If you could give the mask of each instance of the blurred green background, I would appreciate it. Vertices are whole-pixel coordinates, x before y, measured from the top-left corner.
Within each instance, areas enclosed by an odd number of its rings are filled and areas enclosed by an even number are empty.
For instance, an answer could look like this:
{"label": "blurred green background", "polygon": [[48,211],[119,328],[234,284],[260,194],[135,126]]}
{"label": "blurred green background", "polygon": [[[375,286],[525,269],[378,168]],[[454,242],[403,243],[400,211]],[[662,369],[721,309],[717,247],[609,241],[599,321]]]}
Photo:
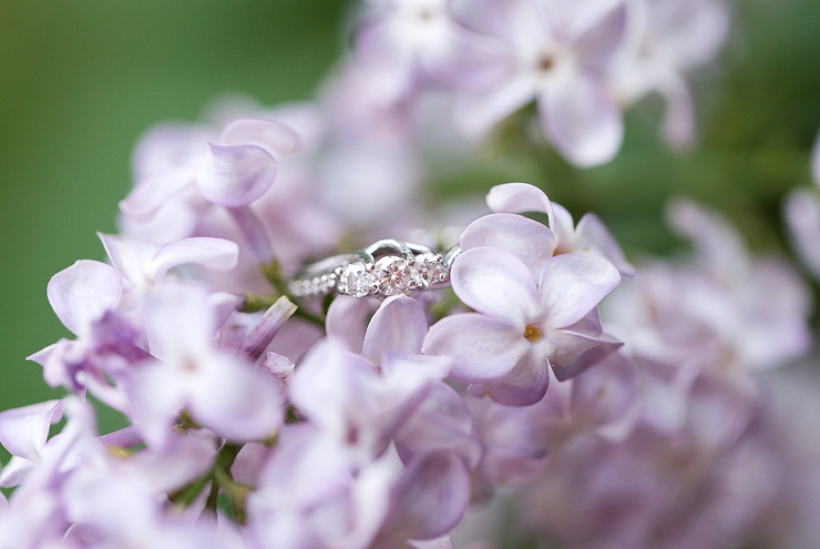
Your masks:
{"label": "blurred green background", "polygon": [[[23,358],[68,334],[51,312],[44,293],[49,276],[81,258],[102,259],[103,253],[94,231],[113,232],[117,203],[129,189],[129,153],[139,134],[152,124],[165,119],[196,119],[207,102],[219,93],[239,91],[268,103],[309,98],[345,43],[342,22],[345,6],[341,0],[136,0],[0,0],[0,308],[0,410],[20,406],[55,396],[42,381],[40,367]],[[661,103],[650,98],[629,113],[625,148],[613,164],[580,173],[549,153],[528,167],[531,177],[576,214],[595,209],[610,225],[632,258],[668,251],[675,242],[662,227],[662,205],[670,194],[687,194],[720,208],[741,227],[755,248],[782,247],[778,201],[789,187],[810,184],[808,154],[820,124],[820,4],[816,0],[746,0],[735,3],[735,31],[719,62],[696,79],[701,138],[696,148],[685,155],[667,151],[656,137]],[[495,181],[469,174],[440,181],[439,194],[455,196],[507,180],[502,172]]]}

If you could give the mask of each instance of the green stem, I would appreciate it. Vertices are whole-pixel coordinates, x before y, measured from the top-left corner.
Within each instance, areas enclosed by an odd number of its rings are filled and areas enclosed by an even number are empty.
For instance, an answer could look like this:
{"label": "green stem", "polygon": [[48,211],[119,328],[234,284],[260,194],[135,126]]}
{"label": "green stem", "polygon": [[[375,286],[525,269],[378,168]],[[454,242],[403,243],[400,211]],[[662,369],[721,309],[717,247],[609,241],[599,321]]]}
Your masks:
{"label": "green stem", "polygon": [[281,272],[281,266],[277,260],[273,260],[271,263],[262,266],[262,272],[267,279],[274,287],[280,295],[289,295],[288,289]]}
{"label": "green stem", "polygon": [[190,506],[197,498],[211,479],[211,472],[210,472],[198,478],[169,495],[170,501],[176,505],[184,508]]}
{"label": "green stem", "polygon": [[235,482],[231,474],[225,471],[217,470],[215,473],[215,480],[224,490],[231,502],[233,514],[234,518],[238,524],[242,525],[246,524],[247,519],[246,506],[247,499],[253,488],[249,486]]}
{"label": "green stem", "polygon": [[244,298],[239,310],[242,312],[250,313],[267,310],[269,308],[277,301],[280,296],[278,295],[261,295],[250,293],[239,294]]}
{"label": "green stem", "polygon": [[206,502],[204,512],[216,513],[216,507],[219,493],[220,485],[217,479],[220,473],[227,474],[230,478],[230,470],[243,444],[225,443],[217,454],[214,464],[208,472],[169,495],[170,501],[176,505],[184,508],[190,506],[200,495],[210,481],[210,490]]}
{"label": "green stem", "polygon": [[[290,293],[281,272],[281,265],[275,260],[270,263],[262,266],[262,271],[264,275],[277,291],[279,295],[286,295],[290,301],[299,305],[294,315],[294,316],[312,323],[324,330],[325,326],[325,319],[310,312],[300,305],[300,300]],[[268,298],[264,297],[254,296],[247,294],[244,309],[247,312],[253,312],[248,307],[260,307],[253,310],[262,310],[262,306],[270,300],[271,305],[274,303],[276,298],[272,297]]]}
{"label": "green stem", "polygon": [[208,514],[216,516],[217,512],[217,505],[220,488],[220,484],[217,480],[215,474],[211,484],[208,496],[203,510],[203,514]]}

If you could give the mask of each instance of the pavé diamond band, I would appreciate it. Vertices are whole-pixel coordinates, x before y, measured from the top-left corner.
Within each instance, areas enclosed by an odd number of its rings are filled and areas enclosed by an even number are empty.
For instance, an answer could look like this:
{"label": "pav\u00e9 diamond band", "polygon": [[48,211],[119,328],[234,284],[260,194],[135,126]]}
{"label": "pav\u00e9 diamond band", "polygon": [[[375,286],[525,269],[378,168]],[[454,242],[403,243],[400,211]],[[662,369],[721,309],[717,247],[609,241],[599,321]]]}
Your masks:
{"label": "pav\u00e9 diamond band", "polygon": [[449,284],[450,265],[461,250],[458,244],[443,254],[428,247],[392,239],[378,240],[363,250],[335,256],[310,265],[295,275],[288,285],[291,293],[296,297],[319,297],[334,293],[358,297],[370,296],[383,297],[442,287]]}

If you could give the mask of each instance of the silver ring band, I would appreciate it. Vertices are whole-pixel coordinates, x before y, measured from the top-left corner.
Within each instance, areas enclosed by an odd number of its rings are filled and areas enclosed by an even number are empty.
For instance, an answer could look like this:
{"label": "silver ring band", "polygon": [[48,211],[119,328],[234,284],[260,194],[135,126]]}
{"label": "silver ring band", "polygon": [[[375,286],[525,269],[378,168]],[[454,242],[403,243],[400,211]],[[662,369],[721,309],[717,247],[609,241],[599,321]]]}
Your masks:
{"label": "silver ring band", "polygon": [[310,265],[295,275],[288,283],[288,289],[294,297],[322,297],[334,292],[340,295],[359,297],[371,296],[384,297],[443,287],[449,284],[451,265],[461,250],[458,244],[443,254],[425,246],[392,239],[382,239],[361,250],[331,257]]}

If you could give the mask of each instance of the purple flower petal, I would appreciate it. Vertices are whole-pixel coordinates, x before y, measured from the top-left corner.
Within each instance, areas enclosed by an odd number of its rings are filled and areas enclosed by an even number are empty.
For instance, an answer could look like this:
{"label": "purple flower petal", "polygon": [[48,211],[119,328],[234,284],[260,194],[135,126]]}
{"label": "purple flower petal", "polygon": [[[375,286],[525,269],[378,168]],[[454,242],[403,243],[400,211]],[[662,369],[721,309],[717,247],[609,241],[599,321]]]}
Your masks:
{"label": "purple flower petal", "polygon": [[468,382],[478,382],[494,380],[510,372],[530,345],[524,337],[524,329],[477,313],[465,313],[446,317],[432,326],[424,342],[423,350],[424,354],[452,356],[454,360],[450,374],[453,379]]}
{"label": "purple flower petal", "polygon": [[381,403],[378,413],[378,433],[377,454],[388,447],[398,431],[411,416],[428,394],[434,383],[439,382],[446,377],[451,361],[438,357],[389,353],[383,357],[380,397]]}
{"label": "purple flower petal", "polygon": [[494,248],[472,248],[464,252],[455,260],[451,275],[453,289],[462,302],[479,312],[520,327],[522,335],[527,321],[537,313],[537,292],[533,277],[526,265],[513,255],[508,252]]}
{"label": "purple flower petal", "polygon": [[680,235],[691,240],[695,246],[698,258],[702,262],[702,266],[720,281],[730,284],[736,280],[738,274],[749,270],[749,255],[744,243],[735,229],[718,213],[702,206],[691,200],[679,197],[668,204],[667,215],[671,226]]}
{"label": "purple flower petal", "polygon": [[574,243],[575,235],[575,225],[571,214],[561,205],[555,203],[553,206],[553,217],[550,223],[550,227],[553,231],[556,237],[558,246],[556,254],[569,253],[575,250],[572,249]]}
{"label": "purple flower petal", "polygon": [[230,207],[246,205],[252,203],[266,193],[273,183],[277,172],[277,161],[264,149],[254,145],[222,145],[210,143],[212,156],[207,168],[201,171],[197,178],[197,186],[201,194],[208,200],[217,204]]}
{"label": "purple flower petal", "polygon": [[155,362],[144,365],[129,377],[127,386],[128,400],[128,414],[133,420],[148,445],[162,446],[166,444],[171,433],[171,428],[185,405],[186,380],[179,372],[165,364]]}
{"label": "purple flower petal", "polygon": [[479,247],[487,247],[498,248],[511,253],[522,261],[530,270],[533,274],[534,279],[538,277],[545,262],[552,256],[556,246],[555,237],[551,230],[542,224],[519,215],[503,213],[498,213],[482,217],[470,224],[461,236],[460,241],[462,250],[467,250]]}
{"label": "purple flower petal", "polygon": [[212,296],[204,288],[178,283],[167,282],[146,299],[145,328],[151,354],[163,361],[173,364],[190,362],[193,357],[208,356],[212,350],[212,342],[214,334],[224,318],[219,318],[219,307],[211,303]]}
{"label": "purple flower petal", "polygon": [[578,54],[579,61],[585,69],[601,72],[605,71],[622,40],[625,31],[627,10],[625,3],[618,3],[609,13],[602,17],[593,25],[588,28],[575,40],[574,45]]}
{"label": "purple flower petal", "polygon": [[393,503],[386,527],[394,537],[401,539],[425,540],[435,538],[447,533],[460,522],[469,503],[471,489],[469,475],[461,459],[451,452],[439,451],[427,455],[409,464],[406,472],[393,495]]}
{"label": "purple flower petal", "polygon": [[273,435],[284,422],[284,405],[277,380],[262,370],[252,369],[251,366],[226,355],[215,355],[208,366],[208,371],[197,376],[190,388],[190,400],[189,404],[191,415],[197,422],[229,440],[242,441],[265,439]]}
{"label": "purple flower petal", "polygon": [[151,244],[119,236],[97,233],[113,266],[122,277],[134,284],[143,286],[149,278],[149,266],[160,248]]}
{"label": "purple flower petal", "polygon": [[554,330],[549,335],[549,341],[554,350],[550,355],[550,362],[556,377],[560,382],[571,378],[615,352],[624,344],[605,334],[598,336],[594,336],[563,330]]}
{"label": "purple flower petal", "polygon": [[150,482],[152,488],[159,492],[173,490],[193,480],[207,471],[211,467],[216,451],[212,437],[200,437],[193,435],[173,436],[169,444],[160,451],[138,452],[129,459],[128,465]]}
{"label": "purple flower petal", "polygon": [[148,218],[176,194],[194,181],[194,172],[188,165],[164,170],[160,170],[138,184],[119,205],[121,212],[127,216],[143,219]]}
{"label": "purple flower petal", "polygon": [[663,96],[666,102],[666,108],[662,125],[662,135],[668,145],[676,149],[683,149],[692,144],[695,137],[695,107],[688,87],[681,77],[671,76],[659,85],[659,91]]}
{"label": "purple flower petal", "polygon": [[528,406],[539,402],[546,393],[550,381],[549,368],[546,356],[532,348],[518,362],[513,370],[498,380],[486,383],[471,385],[468,391],[473,395],[479,397],[488,395],[497,403],[508,406]]}
{"label": "purple flower petal", "polygon": [[185,239],[168,244],[159,249],[151,260],[150,264],[146,266],[153,279],[160,280],[164,277],[166,272],[174,267],[186,264],[197,264],[215,270],[226,271],[234,268],[238,263],[239,248],[237,244],[229,240],[218,238],[196,237]]}
{"label": "purple flower petal", "polygon": [[386,353],[391,352],[410,354],[419,354],[425,337],[428,331],[428,324],[423,307],[419,302],[412,298],[404,296],[395,296],[384,301],[373,317],[367,328],[363,344],[362,355],[375,364],[379,364]]}
{"label": "purple flower petal", "polygon": [[223,131],[219,143],[229,145],[255,145],[264,149],[272,156],[287,156],[297,153],[302,147],[302,141],[299,135],[287,125],[275,121],[252,119],[239,119],[228,125]]}
{"label": "purple flower petal", "polygon": [[573,416],[580,415],[589,420],[592,424],[601,425],[615,421],[624,415],[634,403],[637,396],[638,382],[638,373],[634,362],[619,353],[613,353],[598,364],[575,377],[572,384],[571,408]]}
{"label": "purple flower petal", "polygon": [[469,410],[461,396],[453,389],[445,383],[436,383],[420,406],[398,433],[395,440],[396,446],[403,461],[407,463],[415,456],[439,450],[450,450],[459,455],[470,468],[476,468],[483,453],[481,440],[473,433],[472,421]]}
{"label": "purple flower petal", "polygon": [[48,300],[57,316],[68,329],[78,336],[86,332],[93,321],[97,320],[107,311],[116,308],[122,295],[122,279],[115,269],[103,263],[89,260],[80,260],[73,265],[55,274],[50,280],[47,287]]}
{"label": "purple flower petal", "polygon": [[541,301],[546,313],[546,323],[555,328],[565,327],[579,321],[593,309],[608,294],[620,283],[620,274],[610,262],[600,257],[584,254],[563,254],[553,258],[545,265],[541,275],[540,286]]}
{"label": "purple flower petal", "polygon": [[33,461],[39,460],[41,452],[46,443],[51,425],[61,419],[63,414],[63,400],[52,400],[41,403],[4,411],[0,415],[0,443],[13,455]]}
{"label": "purple flower petal", "polygon": [[345,410],[355,390],[354,386],[377,385],[379,377],[375,369],[361,358],[351,354],[339,340],[328,338],[313,348],[294,372],[289,385],[291,401],[298,409],[312,420],[323,425],[342,428],[345,420],[339,410]]}
{"label": "purple flower petal", "polygon": [[509,77],[505,77],[502,82],[483,94],[477,95],[462,96],[456,106],[455,116],[457,124],[468,136],[479,136],[487,132],[491,127],[522,107],[533,99],[536,88],[534,78],[529,73],[520,73]]}
{"label": "purple flower petal", "polygon": [[0,472],[0,487],[5,488],[13,487],[22,484],[27,474],[36,466],[36,462],[28,459],[16,456],[12,456],[8,463],[4,466]]}
{"label": "purple flower petal", "polygon": [[577,251],[586,248],[599,252],[617,268],[622,276],[632,277],[636,274],[633,266],[627,262],[620,247],[598,216],[593,213],[587,213],[580,220],[575,231],[576,241],[575,246]]}
{"label": "purple flower petal", "polygon": [[282,296],[264,313],[262,317],[248,334],[242,344],[242,353],[253,362],[262,354],[278,332],[281,327],[293,314],[297,308],[286,296]]}
{"label": "purple flower petal", "polygon": [[486,200],[489,208],[496,213],[542,212],[548,214],[550,221],[550,227],[552,227],[553,210],[552,205],[544,191],[532,185],[524,183],[509,183],[494,186],[487,195]]}
{"label": "purple flower petal", "polygon": [[585,74],[579,74],[558,85],[553,86],[539,97],[538,106],[544,131],[558,151],[562,153],[570,162],[580,167],[589,167],[601,164],[612,160],[620,147],[623,137],[623,123],[620,111],[617,105],[607,94],[603,84],[595,77]]}
{"label": "purple flower petal", "polygon": [[359,298],[348,296],[338,296],[333,300],[327,313],[326,322],[326,331],[328,336],[338,339],[344,340],[348,347],[355,353],[360,353],[366,333],[367,317],[375,307],[374,303],[375,299]]}

